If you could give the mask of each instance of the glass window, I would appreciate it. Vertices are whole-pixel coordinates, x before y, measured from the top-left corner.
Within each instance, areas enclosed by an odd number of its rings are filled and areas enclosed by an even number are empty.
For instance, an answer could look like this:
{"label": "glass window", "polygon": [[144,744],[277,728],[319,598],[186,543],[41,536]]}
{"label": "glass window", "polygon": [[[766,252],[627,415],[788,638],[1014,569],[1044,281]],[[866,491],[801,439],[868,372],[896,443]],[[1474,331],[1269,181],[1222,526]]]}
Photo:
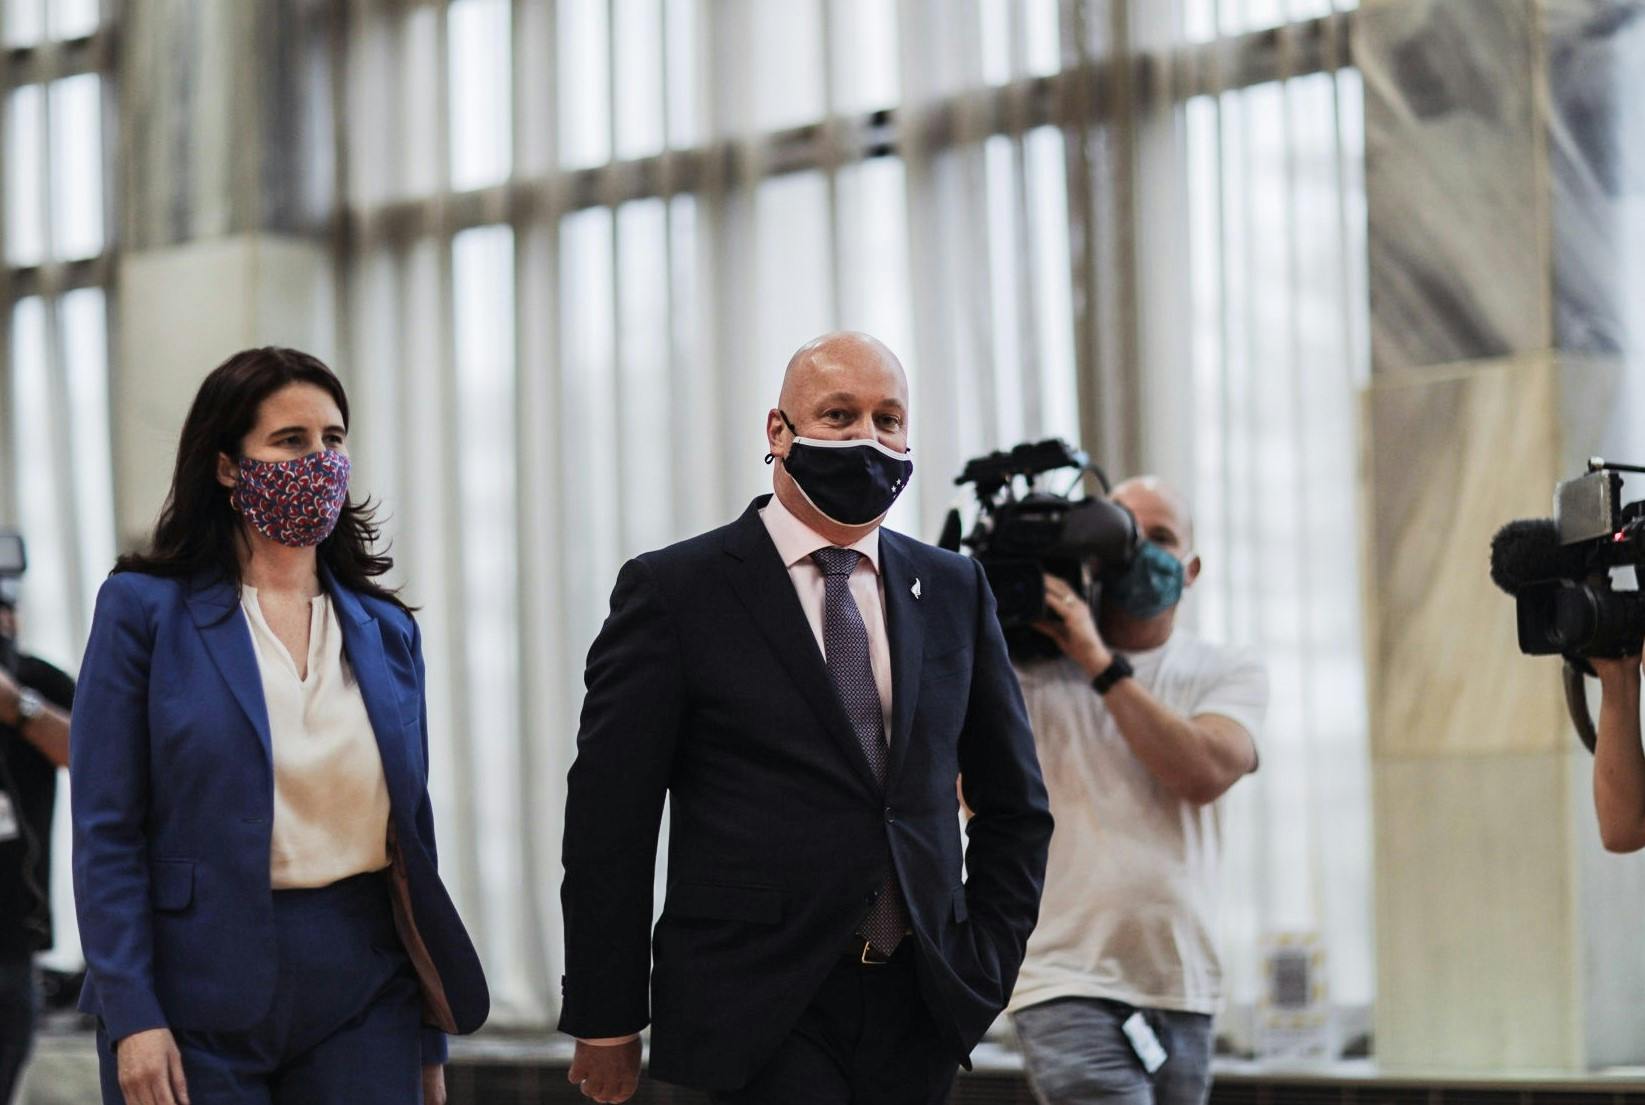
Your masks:
{"label": "glass window", "polygon": [[1034,265],[1035,309],[1035,339],[1039,357],[1038,426],[1030,426],[1030,432],[1042,437],[1057,436],[1076,442],[1080,436],[1074,346],[1070,243],[1063,135],[1058,129],[1044,126],[1027,134],[1024,149],[1029,213],[1030,256]]}
{"label": "glass window", "polygon": [[100,254],[104,247],[104,177],[102,165],[102,84],[98,74],[85,74],[56,81],[50,85],[52,221],[55,258],[66,260],[89,258]]}
{"label": "glass window", "polygon": [[37,45],[48,38],[55,40],[69,40],[87,37],[97,30],[101,20],[98,0],[4,0],[4,46],[15,48]]}
{"label": "glass window", "polygon": [[897,6],[878,0],[829,0],[829,17],[832,21],[832,42],[839,44],[850,43],[850,48],[833,50],[831,60],[832,110],[842,113],[860,113],[893,106],[897,103],[900,68]]}
{"label": "glass window", "polygon": [[438,10],[432,5],[420,5],[411,9],[402,25],[397,92],[401,111],[400,188],[397,194],[403,196],[427,196],[438,192],[442,168],[440,152],[441,89],[431,75],[438,72],[439,42]]}
{"label": "glass window", "polygon": [[20,612],[27,624],[31,651],[72,670],[79,651],[71,591],[77,584],[70,571],[73,553],[62,507],[72,493],[61,462],[70,452],[63,447],[54,428],[63,425],[53,399],[46,302],[37,296],[17,301],[12,313],[11,370],[14,405],[11,429],[18,457],[31,458],[25,468],[30,477],[18,481],[21,529],[28,544],[29,564]]}
{"label": "glass window", "polygon": [[821,0],[745,0],[743,7],[751,21],[753,94],[750,122],[759,130],[779,129],[816,121],[824,114]]}
{"label": "glass window", "polygon": [[44,91],[41,85],[26,85],[10,93],[7,108],[6,204],[7,210],[6,256],[13,265],[37,265],[47,259],[46,180],[47,170],[45,144]]}
{"label": "glass window", "polygon": [[[617,248],[618,328],[620,361],[618,406],[625,439],[656,444],[679,440],[682,427],[671,416],[673,405],[670,357],[668,269],[664,263],[668,248],[667,207],[661,198],[653,198],[622,205],[617,214]],[[665,474],[649,459],[656,452],[624,450],[620,454],[625,552],[659,548],[675,537],[671,495],[657,486]]]}
{"label": "glass window", "polygon": [[108,388],[108,338],[106,298],[103,288],[93,287],[66,292],[57,306],[68,403],[67,425],[72,426],[74,501],[79,533],[81,577],[77,582],[88,610],[116,554],[114,522]]}
{"label": "glass window", "polygon": [[49,15],[50,33],[53,38],[63,40],[88,36],[96,30],[100,21],[99,0],[49,0],[47,6]]}
{"label": "glass window", "polygon": [[820,172],[810,171],[768,178],[759,185],[756,202],[757,300],[753,310],[756,336],[754,364],[760,368],[755,393],[746,397],[750,409],[768,409],[774,390],[772,372],[779,371],[800,344],[829,329],[835,322],[830,290],[833,263],[829,224],[827,182]]}
{"label": "glass window", "polygon": [[672,147],[688,147],[700,142],[706,129],[702,118],[703,100],[700,90],[703,68],[699,61],[704,46],[701,35],[702,0],[665,0],[667,89],[665,108],[668,118],[668,141]]}
{"label": "glass window", "polygon": [[660,152],[664,145],[664,54],[662,11],[656,0],[614,0],[612,10],[614,33],[613,42],[617,52],[617,79],[615,83],[616,157],[620,159],[638,158]]}
{"label": "glass window", "polygon": [[1020,9],[1023,22],[1024,68],[1029,75],[1037,76],[1054,74],[1062,68],[1060,24],[1060,5],[1058,0],[1020,0]]}
{"label": "glass window", "polygon": [[600,165],[610,159],[612,118],[610,78],[610,47],[609,8],[605,0],[560,0],[558,11],[559,135],[561,165],[569,169]]}
{"label": "glass window", "polygon": [[[462,569],[461,612],[465,633],[463,701],[467,704],[466,737],[476,779],[499,783],[519,777],[520,692],[518,599],[519,589],[517,493],[516,388],[513,234],[507,226],[485,226],[459,232],[452,242],[453,326],[457,396],[456,424]],[[486,846],[478,849],[478,882],[488,906],[479,912],[488,944],[517,948],[523,937],[512,895],[521,865],[522,814],[517,787],[487,785],[488,800],[475,806],[475,831]],[[509,979],[496,979],[501,1005],[513,1001]]]}
{"label": "glass window", "polygon": [[986,210],[993,369],[995,377],[995,446],[1004,446],[1023,440],[1028,433],[1024,404],[1027,387],[1024,336],[1021,323],[1022,277],[1019,267],[1022,254],[1019,231],[1019,216],[1023,210],[1018,182],[1018,147],[1010,137],[995,135],[985,142]]}
{"label": "glass window", "polygon": [[36,44],[44,38],[46,25],[45,14],[46,0],[6,0],[4,10],[4,44],[8,47],[24,47]]}
{"label": "glass window", "polygon": [[512,159],[512,128],[510,11],[507,0],[454,0],[448,11],[448,41],[450,62],[451,188],[460,191],[501,183],[510,174]]}
{"label": "glass window", "polygon": [[[1361,155],[1358,135],[1338,123],[1340,76],[1316,74],[1195,99],[1184,110],[1187,162],[1195,453],[1199,542],[1209,564],[1222,565],[1197,588],[1198,625],[1215,638],[1262,642],[1273,695],[1264,735],[1264,778],[1230,793],[1228,814],[1229,980],[1236,1001],[1250,1001],[1260,985],[1256,948],[1276,931],[1318,932],[1327,942],[1331,997],[1337,1005],[1368,1004],[1374,991],[1369,871],[1369,786],[1363,757],[1367,721],[1357,584],[1358,523],[1352,498],[1332,490],[1358,478],[1356,397],[1364,354],[1349,304],[1362,287],[1363,243],[1351,197]],[[1337,549],[1329,566],[1308,550]]]}
{"label": "glass window", "polygon": [[608,208],[593,208],[564,217],[560,231],[561,363],[561,465],[571,477],[563,489],[562,516],[577,519],[581,538],[564,549],[568,578],[578,581],[568,613],[570,640],[591,642],[607,611],[607,582],[619,564],[622,551],[618,451],[627,438],[619,438],[613,216]]}

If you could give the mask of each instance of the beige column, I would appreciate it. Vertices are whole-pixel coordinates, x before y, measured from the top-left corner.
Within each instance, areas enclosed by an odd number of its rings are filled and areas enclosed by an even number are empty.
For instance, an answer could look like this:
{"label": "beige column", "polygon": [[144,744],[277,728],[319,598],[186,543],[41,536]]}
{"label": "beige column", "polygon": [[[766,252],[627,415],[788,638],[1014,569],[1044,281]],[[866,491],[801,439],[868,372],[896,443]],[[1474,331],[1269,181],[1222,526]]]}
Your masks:
{"label": "beige column", "polygon": [[1637,3],[1538,0],[1366,0],[1356,24],[1355,58],[1364,75],[1374,375],[1365,399],[1370,640],[1379,980],[1375,1055],[1389,1069],[1585,1068],[1645,1060],[1637,1003],[1645,988],[1645,861],[1600,850],[1589,793],[1591,758],[1579,748],[1561,702],[1558,662],[1518,655],[1512,601],[1493,588],[1486,573],[1489,538],[1509,518],[1549,515],[1553,486],[1594,453],[1645,461],[1645,404],[1638,403],[1641,345],[1627,327],[1622,288],[1628,236],[1645,245],[1631,198],[1645,189],[1645,174],[1617,159],[1620,129],[1645,120],[1635,86],[1645,68],[1645,19],[1616,18]]}
{"label": "beige column", "polygon": [[202,4],[176,0],[128,5],[122,27],[120,116],[122,223],[111,386],[117,530],[123,548],[141,541],[163,503],[182,422],[201,378],[226,357],[243,348],[268,344],[294,345],[329,359],[336,349],[335,300],[330,222],[334,186],[326,6],[305,0],[255,0]]}

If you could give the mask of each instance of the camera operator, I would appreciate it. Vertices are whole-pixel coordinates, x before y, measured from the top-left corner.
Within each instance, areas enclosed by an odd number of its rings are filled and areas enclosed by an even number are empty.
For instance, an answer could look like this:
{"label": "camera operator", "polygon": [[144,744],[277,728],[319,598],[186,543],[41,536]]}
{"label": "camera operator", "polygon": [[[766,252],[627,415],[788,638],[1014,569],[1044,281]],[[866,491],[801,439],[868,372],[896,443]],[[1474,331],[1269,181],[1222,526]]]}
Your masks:
{"label": "camera operator", "polygon": [[1061,577],[1046,576],[1046,604],[1053,617],[1034,626],[1058,645],[1062,656],[1019,661],[1018,669],[1056,820],[1041,912],[1010,1008],[1035,1093],[1047,1105],[1125,1102],[1129,1105],[1201,1105],[1209,1094],[1213,1014],[1221,995],[1216,930],[1221,828],[1220,796],[1258,764],[1254,739],[1268,702],[1267,675],[1259,661],[1175,631],[1176,604],[1201,571],[1186,503],[1157,479],[1141,478],[1119,485],[1111,498],[1131,511],[1144,542],[1127,570],[1104,580],[1096,607]]}
{"label": "camera operator", "polygon": [[32,1043],[39,1002],[33,955],[52,946],[49,892],[50,842],[58,769],[67,766],[73,681],[53,665],[18,652],[19,629],[16,608],[16,577],[0,577],[0,1105],[9,1103]]}

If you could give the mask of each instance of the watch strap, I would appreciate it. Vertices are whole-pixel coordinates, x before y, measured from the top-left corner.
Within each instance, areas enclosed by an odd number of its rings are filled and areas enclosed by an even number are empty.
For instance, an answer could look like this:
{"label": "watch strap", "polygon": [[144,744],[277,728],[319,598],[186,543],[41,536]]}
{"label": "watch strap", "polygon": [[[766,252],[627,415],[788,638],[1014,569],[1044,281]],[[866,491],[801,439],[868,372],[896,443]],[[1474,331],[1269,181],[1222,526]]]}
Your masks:
{"label": "watch strap", "polygon": [[1133,675],[1133,668],[1124,656],[1116,654],[1108,668],[1098,675],[1092,681],[1092,687],[1101,695],[1105,695],[1120,681]]}

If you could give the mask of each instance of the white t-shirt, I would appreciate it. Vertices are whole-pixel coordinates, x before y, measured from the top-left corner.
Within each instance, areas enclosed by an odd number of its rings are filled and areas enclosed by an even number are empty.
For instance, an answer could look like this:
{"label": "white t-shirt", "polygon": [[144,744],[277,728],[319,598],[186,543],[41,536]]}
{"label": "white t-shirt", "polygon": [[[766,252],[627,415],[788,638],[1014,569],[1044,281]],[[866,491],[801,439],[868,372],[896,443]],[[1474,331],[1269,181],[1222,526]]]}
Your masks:
{"label": "white t-shirt", "polygon": [[[1105,998],[1145,1008],[1214,1013],[1221,993],[1221,968],[1217,953],[1219,867],[1222,842],[1221,801],[1200,808],[1175,796],[1154,779],[1127,744],[1084,670],[1068,659],[1020,664],[1019,674],[1055,820],[1041,911],[1010,1006],[1012,1011],[1067,997]],[[1213,714],[1234,720],[1257,739],[1268,703],[1268,674],[1254,656],[1202,642],[1179,631],[1162,648],[1128,655],[1138,683],[1170,710],[1189,718]]]}

